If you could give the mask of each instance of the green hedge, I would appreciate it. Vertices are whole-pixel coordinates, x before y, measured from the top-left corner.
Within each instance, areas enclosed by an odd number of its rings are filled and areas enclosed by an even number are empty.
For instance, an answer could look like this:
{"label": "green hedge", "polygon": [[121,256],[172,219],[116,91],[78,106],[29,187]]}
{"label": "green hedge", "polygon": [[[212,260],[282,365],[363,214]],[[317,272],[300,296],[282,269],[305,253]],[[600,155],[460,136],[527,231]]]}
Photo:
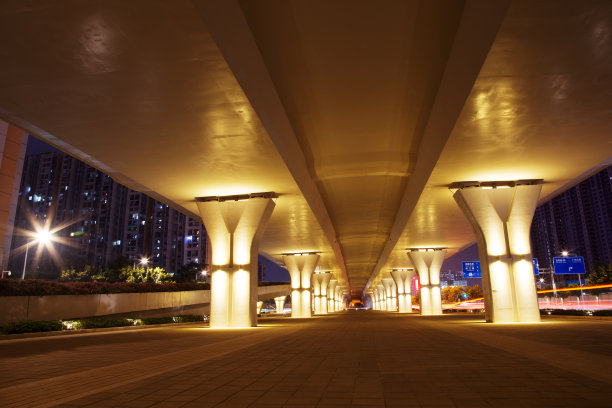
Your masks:
{"label": "green hedge", "polygon": [[131,318],[101,318],[48,321],[33,321],[15,322],[9,323],[0,328],[0,332],[7,334],[12,334],[69,330],[73,330],[130,326],[193,322],[204,321],[208,318],[202,315],[185,315],[181,316],[135,319]]}
{"label": "green hedge", "polygon": [[546,315],[557,315],[580,316],[612,316],[612,310],[597,310],[593,311],[583,310],[574,310],[570,309],[566,310],[562,309],[541,309],[539,314]]}
{"label": "green hedge", "polygon": [[57,320],[58,321],[35,321],[13,322],[9,323],[2,327],[2,332],[6,334],[29,333],[35,332],[39,332],[58,331],[63,329],[63,325],[61,321]]}
{"label": "green hedge", "polygon": [[130,326],[135,324],[130,319],[124,318],[96,318],[92,319],[82,319],[76,320],[78,327],[82,329],[89,329],[100,328],[115,327]]}
{"label": "green hedge", "polygon": [[22,280],[10,279],[2,279],[0,282],[0,296],[30,296],[63,295],[100,294],[129,293],[164,292],[203,290],[209,290],[209,283],[193,283],[189,282],[183,283],[132,283],[122,282],[118,283],[98,282],[60,282],[31,279]]}

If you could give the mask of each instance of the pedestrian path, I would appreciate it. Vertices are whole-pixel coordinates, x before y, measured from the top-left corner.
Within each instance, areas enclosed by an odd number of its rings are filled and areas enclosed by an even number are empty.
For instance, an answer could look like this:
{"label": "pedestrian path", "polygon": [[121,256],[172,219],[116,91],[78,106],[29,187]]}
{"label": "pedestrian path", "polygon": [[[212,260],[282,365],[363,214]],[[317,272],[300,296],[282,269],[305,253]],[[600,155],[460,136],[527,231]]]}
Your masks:
{"label": "pedestrian path", "polygon": [[539,324],[494,325],[482,323],[482,316],[461,314],[427,317],[367,311],[353,311],[308,319],[262,319],[260,327],[248,329],[216,330],[197,326],[169,327],[143,331],[107,333],[84,336],[66,336],[0,343],[0,407],[13,407],[367,407],[609,407],[612,400],[612,350],[609,341],[612,337],[612,320],[551,319]]}

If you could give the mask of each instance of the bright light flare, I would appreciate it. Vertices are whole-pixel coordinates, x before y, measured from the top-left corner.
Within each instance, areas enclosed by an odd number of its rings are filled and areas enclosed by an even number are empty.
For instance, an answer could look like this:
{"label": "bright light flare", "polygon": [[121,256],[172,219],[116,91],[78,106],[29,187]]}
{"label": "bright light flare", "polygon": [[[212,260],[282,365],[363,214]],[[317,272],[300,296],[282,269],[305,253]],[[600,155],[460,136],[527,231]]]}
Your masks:
{"label": "bright light flare", "polygon": [[[32,212],[28,211],[26,216],[31,227],[31,230],[16,227],[14,231],[14,236],[26,237],[26,243],[14,249],[14,253],[25,253],[32,245],[36,245],[36,250],[33,262],[38,263],[44,249],[47,249],[54,263],[62,269],[64,265],[53,243],[57,243],[75,248],[79,248],[79,242],[73,238],[58,236],[57,233],[83,220],[85,216],[68,221],[66,221],[52,228],[48,228],[53,222],[53,218],[51,214],[43,224]],[[81,230],[79,235],[84,235]]]}
{"label": "bright light flare", "polygon": [[53,236],[51,232],[46,229],[45,229],[38,231],[36,234],[37,237],[35,241],[41,244],[46,245],[53,240]]}

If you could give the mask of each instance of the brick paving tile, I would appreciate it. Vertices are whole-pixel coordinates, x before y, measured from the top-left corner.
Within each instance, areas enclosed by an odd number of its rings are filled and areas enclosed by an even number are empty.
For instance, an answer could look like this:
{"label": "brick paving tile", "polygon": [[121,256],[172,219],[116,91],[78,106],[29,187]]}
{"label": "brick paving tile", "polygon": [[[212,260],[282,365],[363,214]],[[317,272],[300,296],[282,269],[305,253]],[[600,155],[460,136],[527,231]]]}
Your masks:
{"label": "brick paving tile", "polygon": [[599,344],[612,335],[612,321],[549,319],[540,325],[483,325],[479,315],[446,315],[433,318],[377,312],[336,314],[314,319],[263,319],[261,328],[238,330],[212,330],[193,327],[161,328],[138,332],[119,332],[93,335],[0,342],[0,379],[5,379],[0,390],[0,407],[199,407],[451,407],[455,408],[502,407],[609,407],[612,400],[612,356]]}

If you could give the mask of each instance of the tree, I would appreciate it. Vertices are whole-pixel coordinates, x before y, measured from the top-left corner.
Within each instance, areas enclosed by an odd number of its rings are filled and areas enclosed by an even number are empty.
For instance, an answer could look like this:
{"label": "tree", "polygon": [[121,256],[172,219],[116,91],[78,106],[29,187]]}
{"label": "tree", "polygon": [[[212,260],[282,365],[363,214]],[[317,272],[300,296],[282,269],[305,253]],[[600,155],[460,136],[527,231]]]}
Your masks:
{"label": "tree", "polygon": [[85,265],[84,267],[79,269],[73,268],[62,270],[60,276],[58,280],[61,281],[83,282],[94,281],[107,281],[104,272],[101,268],[90,266],[92,265]]}
{"label": "tree", "polygon": [[159,267],[149,267],[145,268],[141,267],[133,267],[128,265],[121,270],[120,278],[126,282],[135,283],[145,282],[148,283],[153,283],[174,282],[173,278],[170,274],[166,273],[164,269]]}
{"label": "tree", "polygon": [[466,287],[466,293],[468,297],[468,299],[474,299],[483,297],[483,293],[481,288],[477,285],[473,285],[475,286]]}
{"label": "tree", "polygon": [[609,283],[612,283],[612,265],[597,264],[594,269],[589,275],[586,282],[590,285],[597,285]]}
{"label": "tree", "polygon": [[120,281],[121,270],[126,267],[130,265],[130,262],[128,258],[124,256],[119,256],[112,261],[108,263],[107,269],[105,272],[106,277],[109,282],[115,282]]}
{"label": "tree", "polygon": [[442,289],[441,293],[442,303],[454,303],[463,300],[465,292],[463,286],[450,286]]}
{"label": "tree", "polygon": [[[607,265],[598,263],[593,270],[589,275],[586,281],[587,285],[600,285],[608,283],[612,283],[612,265]],[[590,293],[597,295],[609,291],[609,288],[604,288],[600,289],[591,289]]]}
{"label": "tree", "polygon": [[205,270],[206,266],[205,264],[201,264],[193,262],[181,266],[174,276],[177,282],[190,282],[196,280],[196,276],[202,271]]}

